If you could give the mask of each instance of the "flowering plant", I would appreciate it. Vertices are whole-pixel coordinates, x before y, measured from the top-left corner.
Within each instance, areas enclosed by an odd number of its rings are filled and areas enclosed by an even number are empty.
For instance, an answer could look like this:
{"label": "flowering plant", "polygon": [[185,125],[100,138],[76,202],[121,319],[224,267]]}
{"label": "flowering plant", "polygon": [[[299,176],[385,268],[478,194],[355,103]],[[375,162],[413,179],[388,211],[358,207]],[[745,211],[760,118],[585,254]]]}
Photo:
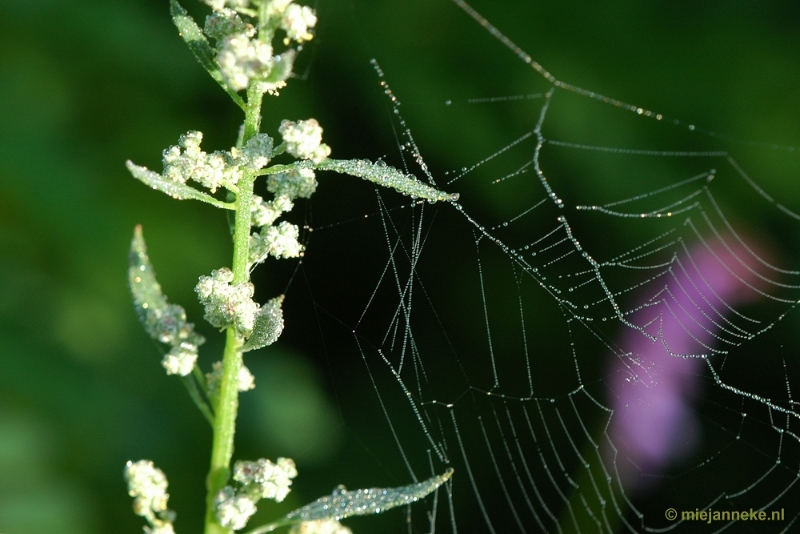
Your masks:
{"label": "flowering plant", "polygon": [[[224,355],[206,375],[198,367],[198,352],[205,339],[195,331],[181,306],[169,303],[162,292],[147,254],[141,226],[136,228],[130,251],[129,282],[138,316],[148,334],[166,348],[162,364],[168,375],[180,375],[191,397],[214,431],[207,485],[205,534],[221,534],[244,528],[262,498],[282,502],[298,472],[292,459],[237,461],[231,470],[239,393],[255,388],[254,378],[244,363],[243,354],[273,344],[283,331],[282,295],[262,304],[254,302],[250,271],[268,258],[295,258],[304,254],[297,225],[277,219],[292,209],[296,200],[311,197],[317,186],[315,170],[327,170],[356,176],[430,202],[455,200],[456,196],[444,193],[378,161],[329,159],[331,148],[322,142],[323,129],[315,119],[280,122],[280,143],[261,131],[261,106],[264,95],[277,96],[292,74],[293,63],[303,43],[312,39],[317,19],[313,10],[286,0],[204,0],[212,9],[202,30],[176,0],[171,0],[172,19],[195,57],[243,111],[245,116],[236,145],[227,151],[204,152],[201,147],[203,133],[191,130],[163,152],[163,169],[161,173],[127,162],[131,174],[147,185],[178,199],[198,200],[233,213],[233,264],[201,277],[195,289],[210,324],[226,333]],[[450,477],[452,470],[423,482],[398,488],[377,488],[352,491],[339,490],[291,513],[279,521],[249,531],[258,534],[291,524],[293,533],[342,534],[351,532],[337,521],[347,516],[378,513],[425,497]],[[146,519],[145,533],[173,534],[176,514],[168,508],[167,476],[150,461],[128,462],[125,473],[135,512]],[[254,194],[255,181],[264,175],[272,199],[266,200]],[[273,41],[280,32],[282,50],[277,54]],[[286,154],[295,161],[269,164]]]}

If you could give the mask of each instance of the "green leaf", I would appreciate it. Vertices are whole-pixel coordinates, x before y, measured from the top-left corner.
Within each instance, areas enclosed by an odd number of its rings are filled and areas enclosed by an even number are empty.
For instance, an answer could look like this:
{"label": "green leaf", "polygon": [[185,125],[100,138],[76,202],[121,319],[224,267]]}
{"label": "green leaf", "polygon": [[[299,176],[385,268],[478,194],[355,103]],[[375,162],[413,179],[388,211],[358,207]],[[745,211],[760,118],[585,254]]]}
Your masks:
{"label": "green leaf", "polygon": [[262,306],[256,319],[252,333],[243,346],[241,350],[245,352],[260,349],[275,342],[283,331],[284,325],[283,315],[281,305],[284,299],[283,295],[270,300]]}
{"label": "green leaf", "polygon": [[375,163],[368,160],[343,160],[327,159],[321,163],[313,165],[314,169],[329,170],[361,178],[385,187],[391,188],[405,195],[426,200],[430,202],[445,201],[456,201],[460,195],[440,191],[420,181],[411,174],[406,174],[395,168],[387,165],[380,161]]}
{"label": "green leaf", "polygon": [[181,306],[169,303],[156,279],[155,273],[147,255],[146,246],[140,224],[135,230],[129,254],[129,266],[128,273],[129,285],[137,315],[145,330],[154,340],[173,346],[179,345],[183,341],[188,341],[198,346],[205,342],[203,337],[194,332],[194,325],[186,321],[185,311]]}
{"label": "green leaf", "polygon": [[127,161],[126,166],[134,177],[152,188],[163,192],[176,199],[193,199],[202,201],[220,208],[234,210],[236,205],[223,202],[206,193],[198,190],[186,184],[165,179],[162,175],[143,167],[135,165],[131,161]]}
{"label": "green leaf", "polygon": [[441,475],[430,478],[422,482],[406,486],[391,488],[374,488],[349,491],[342,489],[337,489],[329,496],[323,497],[292,512],[277,522],[252,530],[247,534],[264,534],[282,526],[305,521],[330,520],[338,520],[352,516],[378,514],[396,507],[413,503],[425,497],[434,491],[452,476],[453,472],[452,468]]}
{"label": "green leaf", "polygon": [[242,98],[225,84],[216,60],[214,51],[200,28],[182,6],[175,0],[170,0],[172,19],[181,37],[187,44],[190,50],[199,62],[211,76],[229,95],[242,110],[246,110],[246,105]]}
{"label": "green leaf", "polygon": [[174,320],[175,314],[183,311],[182,307],[176,306],[181,310],[171,309],[166,298],[163,294],[146,251],[146,245],[142,233],[141,225],[135,227],[134,235],[129,253],[129,267],[128,272],[129,286],[132,294],[134,306],[138,317],[148,335],[159,342],[170,343],[171,331],[175,328],[170,328],[171,324],[178,322]]}

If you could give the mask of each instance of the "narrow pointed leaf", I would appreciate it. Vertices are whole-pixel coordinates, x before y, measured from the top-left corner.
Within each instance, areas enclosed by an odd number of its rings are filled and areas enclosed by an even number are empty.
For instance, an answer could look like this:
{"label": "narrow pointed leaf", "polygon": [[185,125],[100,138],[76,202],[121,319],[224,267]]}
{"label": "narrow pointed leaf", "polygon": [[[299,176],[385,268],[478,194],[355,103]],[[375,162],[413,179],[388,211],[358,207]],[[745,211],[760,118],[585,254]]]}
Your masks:
{"label": "narrow pointed leaf", "polygon": [[125,164],[134,177],[152,188],[160,191],[176,199],[184,200],[189,199],[199,200],[223,209],[235,209],[235,206],[221,201],[208,194],[198,190],[193,187],[186,184],[165,179],[162,175],[150,170],[145,167],[138,166],[129,161]]}
{"label": "narrow pointed leaf", "polygon": [[245,352],[260,349],[275,342],[283,331],[284,325],[283,315],[281,305],[284,299],[283,295],[270,300],[262,306],[256,320],[252,333],[243,346],[241,350]]}
{"label": "narrow pointed leaf", "polygon": [[185,311],[181,306],[169,303],[156,279],[155,273],[147,255],[146,246],[142,233],[141,226],[136,226],[129,254],[129,267],[128,272],[129,284],[138,318],[144,327],[146,332],[155,340],[173,346],[177,345],[184,341],[188,341],[197,346],[201,345],[205,339],[194,331],[194,325],[186,321]]}
{"label": "narrow pointed leaf", "polygon": [[430,478],[422,482],[406,486],[390,488],[374,488],[349,491],[342,489],[337,489],[329,496],[323,497],[292,512],[280,520],[251,530],[246,534],[265,534],[283,526],[309,521],[317,521],[338,520],[352,516],[378,514],[399,506],[410,504],[429,495],[451,477],[453,473],[452,467],[441,475]]}
{"label": "narrow pointed leaf", "polygon": [[399,170],[380,162],[374,163],[368,160],[343,160],[327,159],[319,164],[315,164],[314,168],[322,170],[329,170],[361,178],[385,187],[391,188],[405,195],[426,200],[430,202],[445,201],[454,201],[458,199],[458,194],[443,192],[420,181],[411,174],[406,174]]}
{"label": "narrow pointed leaf", "polygon": [[157,341],[161,341],[164,328],[160,321],[168,307],[168,303],[155,276],[154,270],[147,255],[146,246],[142,233],[141,226],[136,226],[129,254],[129,267],[128,272],[129,286],[132,294],[134,306],[139,320],[148,334]]}
{"label": "narrow pointed leaf", "polygon": [[171,15],[180,35],[198,61],[212,77],[229,95],[240,108],[246,110],[246,105],[242,98],[225,84],[215,57],[215,53],[202,31],[185,9],[175,0],[171,0]]}
{"label": "narrow pointed leaf", "polygon": [[282,522],[286,524],[290,522],[324,520],[339,520],[351,516],[377,514],[398,506],[410,504],[425,497],[435,490],[452,476],[454,469],[448,469],[444,474],[436,476],[419,483],[406,486],[391,488],[379,488],[361,489],[352,491],[336,490],[332,495],[323,497],[288,514]]}

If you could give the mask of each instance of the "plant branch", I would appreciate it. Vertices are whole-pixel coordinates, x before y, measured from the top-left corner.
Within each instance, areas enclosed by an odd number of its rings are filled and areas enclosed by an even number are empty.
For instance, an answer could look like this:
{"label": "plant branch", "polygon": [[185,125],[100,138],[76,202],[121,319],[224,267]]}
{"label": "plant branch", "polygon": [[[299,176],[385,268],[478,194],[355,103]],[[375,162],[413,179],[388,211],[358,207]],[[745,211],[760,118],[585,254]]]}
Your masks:
{"label": "plant branch", "polygon": [[188,391],[190,397],[204,416],[209,422],[213,429],[214,423],[214,416],[212,410],[204,399],[199,389],[196,376],[183,376],[182,380]]}
{"label": "plant branch", "polygon": [[[225,487],[230,477],[230,464],[234,448],[235,425],[238,408],[238,375],[241,364],[241,348],[244,340],[237,333],[236,328],[232,326],[227,329],[226,343],[223,358],[223,371],[214,411],[213,440],[210,469],[207,480],[207,509],[205,527],[205,534],[229,534],[231,530],[223,527],[217,522],[214,504],[214,499],[218,492]],[[252,173],[246,173],[238,182],[239,190],[236,200],[236,212],[233,237],[233,261],[232,268],[235,284],[247,282],[249,275],[247,268],[249,256],[249,244],[251,224],[251,207],[255,177]],[[261,96],[249,90],[243,141],[245,142],[258,132],[260,120]]]}

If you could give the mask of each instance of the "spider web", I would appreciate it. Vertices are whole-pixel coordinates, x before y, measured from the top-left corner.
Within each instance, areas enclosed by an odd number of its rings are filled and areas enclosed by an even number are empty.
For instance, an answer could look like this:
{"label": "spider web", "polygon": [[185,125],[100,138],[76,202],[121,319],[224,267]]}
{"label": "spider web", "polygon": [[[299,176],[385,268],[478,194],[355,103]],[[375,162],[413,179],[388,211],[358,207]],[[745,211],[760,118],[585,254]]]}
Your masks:
{"label": "spider web", "polygon": [[[359,435],[360,448],[352,462],[368,462],[404,481],[418,481],[453,467],[456,474],[437,494],[393,517],[394,531],[423,532],[789,532],[800,523],[800,414],[791,392],[800,382],[791,328],[800,294],[800,272],[782,258],[780,247],[754,223],[752,214],[770,212],[785,233],[798,232],[800,216],[759,185],[758,169],[745,168],[736,155],[751,148],[789,154],[796,149],[733,139],[557,79],[467,4],[452,1],[518,60],[518,68],[536,71],[530,94],[481,96],[442,104],[446,106],[519,106],[531,118],[525,129],[485,142],[485,153],[469,155],[456,170],[437,170],[427,163],[391,86],[392,74],[373,61],[377,79],[390,107],[398,149],[384,158],[444,191],[460,193],[459,202],[433,206],[377,189],[367,201],[374,209],[326,219],[322,209],[316,215],[303,272],[314,313],[305,325],[317,332],[347,424]],[[642,131],[644,143],[614,144],[615,136],[571,134],[560,125],[577,106],[594,114],[603,132],[622,127]],[[607,174],[585,169],[614,169],[619,187],[592,187]],[[353,282],[343,287],[328,283],[332,272]],[[707,522],[700,513],[726,512]],[[761,510],[765,514],[756,527],[750,525]]]}

